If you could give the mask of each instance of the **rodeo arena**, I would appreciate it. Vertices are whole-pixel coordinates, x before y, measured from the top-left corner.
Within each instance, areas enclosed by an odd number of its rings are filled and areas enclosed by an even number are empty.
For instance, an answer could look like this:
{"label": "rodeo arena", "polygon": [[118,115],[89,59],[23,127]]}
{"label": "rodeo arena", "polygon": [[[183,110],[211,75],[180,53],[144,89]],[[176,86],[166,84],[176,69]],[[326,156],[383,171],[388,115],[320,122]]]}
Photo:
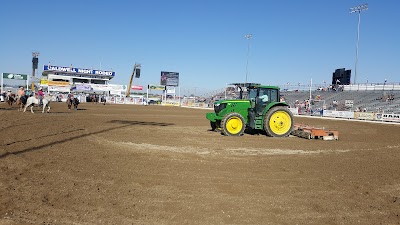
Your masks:
{"label": "rodeo arena", "polygon": [[351,83],[351,70],[339,68],[329,73],[330,81],[318,83],[311,79],[283,84],[228,83],[217,90],[203,90],[179,86],[180,72],[160,71],[154,83],[141,86],[134,83],[143,73],[140,63],[135,65],[126,84],[113,84],[112,79],[118,76],[115,71],[88,69],[70,66],[43,65],[40,76],[35,76],[35,65],[31,75],[10,71],[3,72],[1,78],[0,127],[2,131],[0,149],[0,224],[398,224],[400,220],[400,168],[399,164],[400,84],[385,80],[380,83]]}
{"label": "rodeo arena", "polygon": [[[11,94],[18,95],[18,90],[23,86],[29,94],[34,88],[41,89],[49,97],[50,101],[61,102],[67,102],[69,96],[74,96],[79,103],[128,104],[138,105],[157,104],[164,106],[175,106],[212,109],[215,101],[223,99],[238,99],[240,92],[238,85],[246,85],[240,83],[232,84],[218,90],[208,91],[200,95],[189,94],[181,96],[179,85],[179,73],[161,71],[160,84],[148,84],[145,93],[141,93],[144,87],[130,84],[131,88],[127,90],[127,85],[110,84],[111,79],[115,76],[115,72],[108,71],[57,66],[44,65],[41,79],[37,85],[31,86],[27,74],[9,73],[3,73],[1,83],[1,102],[7,102],[7,97]],[[326,117],[361,120],[389,122],[400,122],[400,83],[387,83],[387,79],[381,83],[366,83],[354,85],[350,84],[351,71],[343,69],[336,70],[333,74],[331,83],[315,84],[311,81],[305,84],[290,84],[280,85],[280,100],[289,104],[291,112],[295,115],[304,115],[320,117]],[[7,86],[6,80],[20,81]],[[136,67],[131,77],[140,78],[140,74],[135,74]],[[155,91],[161,92],[154,95]],[[243,95],[247,95],[245,89]]]}

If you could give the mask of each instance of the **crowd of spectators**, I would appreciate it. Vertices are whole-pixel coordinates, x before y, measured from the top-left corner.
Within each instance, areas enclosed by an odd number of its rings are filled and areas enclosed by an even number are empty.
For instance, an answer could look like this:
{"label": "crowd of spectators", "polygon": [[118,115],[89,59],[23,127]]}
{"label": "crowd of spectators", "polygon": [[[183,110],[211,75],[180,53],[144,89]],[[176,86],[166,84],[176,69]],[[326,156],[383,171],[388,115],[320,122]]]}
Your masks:
{"label": "crowd of spectators", "polygon": [[390,102],[394,100],[394,94],[391,93],[389,94],[384,93],[383,95],[376,99],[377,100],[381,101],[382,102]]}

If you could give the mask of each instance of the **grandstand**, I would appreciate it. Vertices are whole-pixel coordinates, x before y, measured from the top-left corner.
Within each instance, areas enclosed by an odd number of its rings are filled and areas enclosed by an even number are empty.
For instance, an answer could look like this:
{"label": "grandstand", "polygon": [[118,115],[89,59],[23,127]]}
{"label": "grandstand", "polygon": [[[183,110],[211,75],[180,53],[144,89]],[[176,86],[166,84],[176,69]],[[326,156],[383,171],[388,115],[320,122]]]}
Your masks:
{"label": "grandstand", "polygon": [[[308,114],[312,112],[306,110],[306,106],[310,98],[310,93],[312,98],[311,110],[324,109],[342,111],[355,111],[370,112],[389,113],[400,114],[400,84],[361,84],[357,85],[345,85],[341,86],[336,89],[328,88],[321,88],[321,85],[313,85],[310,92],[310,85],[296,86],[281,86],[281,94],[285,101],[293,108],[301,107],[300,114]],[[221,99],[237,99],[239,95],[239,91],[233,87],[229,86],[220,91],[215,92],[210,96],[205,96],[208,102],[212,102]]]}
{"label": "grandstand", "polygon": [[[337,90],[327,89],[316,89],[309,91],[304,90],[300,91],[284,91],[280,93],[284,96],[286,102],[293,108],[299,102],[309,101],[309,99],[314,100],[323,101],[325,104],[323,108],[326,109],[342,111],[354,111],[390,113],[400,114],[400,85],[387,85],[383,87],[380,85],[370,85],[358,85],[359,88],[355,88],[355,85],[346,85]],[[312,104],[310,108],[314,108]],[[311,98],[309,97],[311,92]]]}
{"label": "grandstand", "polygon": [[[367,91],[344,91],[311,91],[311,99],[313,100],[324,101],[325,105],[323,108],[326,109],[342,111],[354,111],[375,112],[379,112],[400,114],[400,90],[394,90],[386,91],[381,90]],[[285,99],[286,102],[292,107],[296,107],[296,104],[301,103],[310,99],[310,91],[287,91],[281,93]],[[312,104],[310,108],[314,108]]]}

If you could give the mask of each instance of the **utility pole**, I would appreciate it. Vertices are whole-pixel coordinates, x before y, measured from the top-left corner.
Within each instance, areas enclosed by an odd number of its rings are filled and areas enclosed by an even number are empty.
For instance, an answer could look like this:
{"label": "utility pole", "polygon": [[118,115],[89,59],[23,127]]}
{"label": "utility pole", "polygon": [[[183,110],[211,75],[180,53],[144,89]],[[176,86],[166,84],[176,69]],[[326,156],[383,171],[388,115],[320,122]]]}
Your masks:
{"label": "utility pole", "polygon": [[132,84],[135,74],[139,71],[140,71],[141,65],[142,64],[138,64],[136,63],[135,62],[134,67],[130,80],[129,84],[126,91],[126,97],[130,97],[130,92]]}

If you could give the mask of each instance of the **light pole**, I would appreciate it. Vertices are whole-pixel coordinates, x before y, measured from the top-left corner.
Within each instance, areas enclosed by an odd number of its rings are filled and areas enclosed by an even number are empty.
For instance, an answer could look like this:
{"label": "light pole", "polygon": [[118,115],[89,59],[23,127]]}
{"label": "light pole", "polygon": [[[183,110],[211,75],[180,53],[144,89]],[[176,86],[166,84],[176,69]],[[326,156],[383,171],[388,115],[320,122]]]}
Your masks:
{"label": "light pole", "polygon": [[33,52],[32,53],[32,76],[31,91],[35,92],[35,87],[34,82],[36,81],[35,76],[36,69],[38,69],[38,62],[39,52],[35,52],[37,51]]}
{"label": "light pole", "polygon": [[354,84],[356,84],[357,73],[358,55],[359,40],[360,22],[360,17],[361,11],[367,10],[368,8],[368,4],[364,4],[350,8],[350,14],[358,12],[358,20],[357,35],[356,52],[355,72],[354,80]]}
{"label": "light pole", "polygon": [[250,48],[250,39],[252,38],[252,34],[246,34],[245,37],[248,41],[248,45],[247,56],[246,71],[246,76],[245,83],[247,83],[248,71],[249,54]]}

